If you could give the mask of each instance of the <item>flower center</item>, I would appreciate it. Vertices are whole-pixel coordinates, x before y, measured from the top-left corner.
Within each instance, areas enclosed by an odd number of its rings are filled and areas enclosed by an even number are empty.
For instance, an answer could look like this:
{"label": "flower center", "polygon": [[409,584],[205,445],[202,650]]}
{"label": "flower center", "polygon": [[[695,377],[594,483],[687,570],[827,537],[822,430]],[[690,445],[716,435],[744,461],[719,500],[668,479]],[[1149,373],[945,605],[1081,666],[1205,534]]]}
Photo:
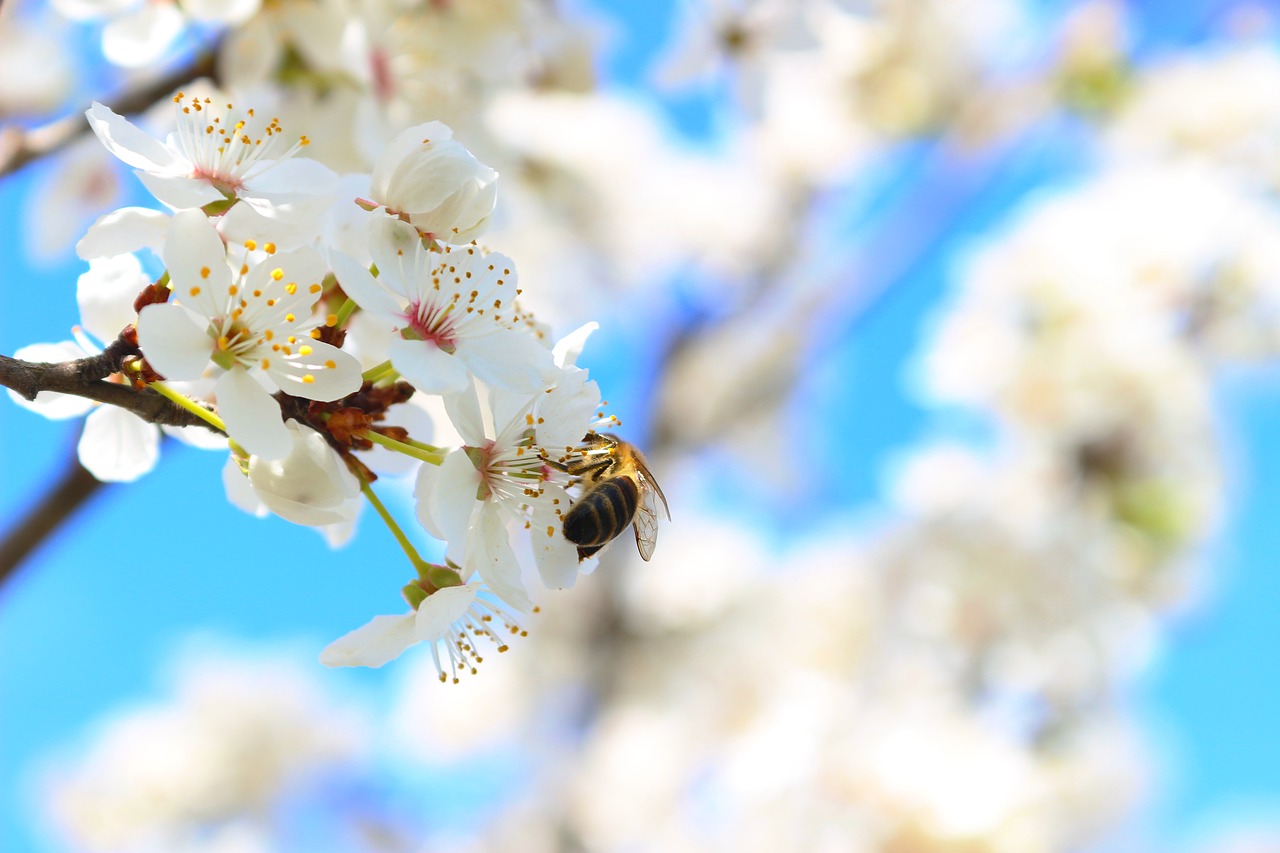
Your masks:
{"label": "flower center", "polygon": [[433,303],[414,302],[410,304],[404,318],[408,327],[402,330],[402,336],[407,339],[416,339],[431,342],[445,353],[452,354],[456,352],[458,336],[453,316],[453,304],[440,305]]}

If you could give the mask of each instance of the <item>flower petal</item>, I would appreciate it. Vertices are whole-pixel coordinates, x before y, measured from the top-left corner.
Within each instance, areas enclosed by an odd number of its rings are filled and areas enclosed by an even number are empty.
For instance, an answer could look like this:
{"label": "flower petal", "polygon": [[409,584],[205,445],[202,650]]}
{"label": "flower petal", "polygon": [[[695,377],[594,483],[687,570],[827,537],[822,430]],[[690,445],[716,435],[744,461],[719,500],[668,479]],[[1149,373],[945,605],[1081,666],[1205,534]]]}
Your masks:
{"label": "flower petal", "polygon": [[162,143],[104,105],[95,101],[85,113],[90,127],[104,145],[112,154],[125,163],[136,168],[153,171],[178,168],[181,164],[174,152]]}
{"label": "flower petal", "polygon": [[377,314],[391,322],[403,315],[402,304],[362,265],[344,253],[334,251],[330,253],[330,261],[338,281],[344,292],[364,310]]}
{"label": "flower petal", "polygon": [[199,379],[210,362],[212,343],[205,330],[198,324],[189,310],[179,305],[165,303],[145,306],[139,315],[137,323],[139,345],[151,366],[163,376],[170,379],[190,380]]}
{"label": "flower petal", "polygon": [[126,411],[113,406],[101,406],[87,416],[78,446],[78,456],[81,463],[97,480],[105,482],[130,482],[149,472],[155,465],[159,457],[159,428]]}
{"label": "flower petal", "polygon": [[554,366],[551,352],[528,333],[519,329],[497,328],[488,334],[462,339],[457,343],[457,355],[476,377],[488,384],[529,393],[542,391],[551,386]]}
{"label": "flower petal", "polygon": [[549,588],[558,589],[569,588],[575,585],[579,571],[579,561],[576,545],[565,538],[562,532],[562,517],[556,514],[557,509],[566,510],[571,503],[564,489],[553,484],[544,484],[543,495],[532,502],[532,514],[530,535],[534,558],[543,583]]}
{"label": "flower petal", "polygon": [[137,169],[134,173],[158,201],[176,210],[196,210],[208,204],[225,200],[226,196],[204,178],[181,175],[161,175]]}
{"label": "flower petal", "polygon": [[137,296],[150,282],[150,277],[144,273],[137,258],[132,253],[91,260],[89,270],[78,277],[76,295],[82,323],[86,330],[103,342],[113,341],[127,325],[135,322],[137,316],[133,304]]}
{"label": "flower petal", "polygon": [[339,183],[338,175],[319,161],[300,157],[293,157],[284,160],[270,161],[260,161],[244,176],[245,194],[282,203],[320,196],[332,196],[337,190]]}
{"label": "flower petal", "polygon": [[218,379],[215,392],[219,413],[227,427],[229,435],[250,453],[266,460],[280,459],[289,455],[293,445],[291,434],[284,424],[279,406],[274,398],[244,369],[236,368],[226,372]]}
{"label": "flower petal", "polygon": [[419,605],[416,616],[415,633],[418,641],[434,641],[445,635],[454,623],[461,619],[474,601],[481,585],[479,581],[441,589],[429,596]]}
{"label": "flower petal", "polygon": [[76,253],[81,259],[88,260],[100,257],[112,256],[147,248],[159,256],[162,251],[172,217],[164,212],[138,207],[126,207],[104,215],[98,219],[76,245]]}
{"label": "flower petal", "polygon": [[411,612],[400,615],[382,615],[374,617],[371,621],[334,641],[321,652],[320,662],[328,667],[351,666],[379,667],[400,656],[409,646],[418,642],[415,632],[416,613]]}
{"label": "flower petal", "polygon": [[398,336],[392,338],[389,347],[389,355],[395,369],[421,392],[427,394],[448,394],[462,392],[468,385],[468,374],[466,364],[455,355],[446,353],[432,342],[421,340],[407,340]]}
{"label": "flower petal", "polygon": [[179,213],[173,217],[162,258],[171,278],[174,298],[208,319],[221,317],[226,309],[229,288],[232,281],[232,272],[226,261],[226,248],[215,227],[201,211],[192,210]]}
{"label": "flower petal", "polygon": [[360,363],[351,355],[332,345],[316,340],[302,346],[306,353],[300,351],[286,357],[278,357],[271,360],[266,372],[284,392],[303,398],[320,401],[333,401],[359,390],[363,382]]}
{"label": "flower petal", "polygon": [[479,520],[468,539],[467,571],[476,571],[492,592],[509,605],[522,612],[529,612],[533,606],[522,581],[520,566],[510,545],[506,528],[497,506],[491,502],[484,502],[477,513]]}
{"label": "flower petal", "polygon": [[419,520],[432,535],[448,544],[447,556],[455,562],[461,564],[468,534],[468,528],[476,501],[476,493],[481,481],[479,473],[462,450],[456,450],[447,455],[439,467],[424,464],[415,483],[416,512]]}

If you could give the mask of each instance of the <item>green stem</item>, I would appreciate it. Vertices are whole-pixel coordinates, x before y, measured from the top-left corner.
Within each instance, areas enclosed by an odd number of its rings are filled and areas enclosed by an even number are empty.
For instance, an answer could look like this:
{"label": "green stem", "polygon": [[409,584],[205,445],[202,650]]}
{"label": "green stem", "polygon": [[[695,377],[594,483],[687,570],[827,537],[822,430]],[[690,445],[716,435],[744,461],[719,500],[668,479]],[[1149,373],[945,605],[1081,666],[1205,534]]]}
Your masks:
{"label": "green stem", "polygon": [[354,300],[348,297],[344,303],[336,313],[337,320],[335,325],[342,327],[358,307]]}
{"label": "green stem", "polygon": [[376,382],[395,372],[390,359],[368,370],[364,371],[362,377],[364,381],[372,382]]}
{"label": "green stem", "polygon": [[161,382],[152,382],[147,386],[172,402],[202,419],[221,432],[227,433],[226,425],[218,415],[206,409],[187,397],[176,392]]}
{"label": "green stem", "polygon": [[361,436],[390,450],[404,454],[428,463],[439,466],[445,457],[445,451],[415,442],[401,442],[387,437],[372,430],[362,431]]}
{"label": "green stem", "polygon": [[396,521],[365,479],[357,473],[362,492],[386,525],[416,570],[429,571],[430,564],[421,558],[408,538]]}

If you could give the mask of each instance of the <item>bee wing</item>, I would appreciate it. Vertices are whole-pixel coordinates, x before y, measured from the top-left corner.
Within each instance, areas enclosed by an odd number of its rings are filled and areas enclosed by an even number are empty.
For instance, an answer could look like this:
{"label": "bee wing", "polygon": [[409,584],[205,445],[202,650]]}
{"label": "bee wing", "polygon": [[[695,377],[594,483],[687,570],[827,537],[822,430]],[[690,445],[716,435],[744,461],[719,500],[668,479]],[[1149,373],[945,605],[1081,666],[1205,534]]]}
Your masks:
{"label": "bee wing", "polygon": [[656,545],[659,522],[655,494],[661,494],[654,489],[641,485],[641,499],[637,507],[633,524],[637,546],[642,559],[646,561],[650,560]]}
{"label": "bee wing", "polygon": [[[637,454],[635,464],[640,476],[642,490],[649,494],[656,492],[657,496],[661,501],[667,519],[671,520],[668,503],[662,490],[649,470],[642,457]],[[656,504],[654,504],[654,515],[656,520]]]}

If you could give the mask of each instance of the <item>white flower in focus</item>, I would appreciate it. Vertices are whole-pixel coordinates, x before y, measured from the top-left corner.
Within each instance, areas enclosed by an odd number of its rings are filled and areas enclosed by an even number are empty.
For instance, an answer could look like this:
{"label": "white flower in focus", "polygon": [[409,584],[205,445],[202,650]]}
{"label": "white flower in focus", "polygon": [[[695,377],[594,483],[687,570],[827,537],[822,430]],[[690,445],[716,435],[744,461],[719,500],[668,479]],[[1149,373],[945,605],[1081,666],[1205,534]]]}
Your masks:
{"label": "white flower in focus", "polygon": [[448,543],[447,557],[469,577],[476,571],[494,593],[512,606],[524,612],[532,606],[510,538],[512,528],[528,530],[536,566],[544,586],[563,589],[575,584],[579,568],[577,547],[561,534],[562,516],[572,502],[564,489],[570,478],[542,460],[543,447],[557,457],[580,440],[595,425],[594,416],[600,402],[598,387],[586,379],[586,371],[566,366],[560,382],[547,393],[530,397],[490,388],[484,412],[474,390],[445,398],[451,420],[466,444],[448,455],[440,466],[422,465],[415,488],[418,519],[430,534]]}
{"label": "white flower in focus", "polygon": [[495,205],[497,172],[481,163],[460,143],[453,139],[450,128],[439,122],[430,122],[405,129],[391,141],[372,171],[371,199],[411,224],[420,232],[446,243],[467,243],[481,234]]}
{"label": "white flower in focus", "polygon": [[[472,583],[439,589],[427,596],[416,609],[402,615],[382,615],[333,642],[322,651],[319,662],[329,667],[350,666],[379,667],[401,655],[409,646],[422,642],[428,643],[439,680],[458,682],[458,670],[476,672],[476,666],[482,661],[476,642],[483,636],[495,644],[499,652],[507,651],[506,643],[493,626],[495,618],[502,623],[503,629],[512,635],[524,633],[511,613],[499,603],[480,596],[481,582]],[[440,651],[442,647],[446,661],[442,662]]]}
{"label": "white flower in focus", "polygon": [[213,365],[223,370],[214,387],[218,408],[231,436],[253,454],[270,460],[287,457],[295,445],[271,391],[277,389],[305,399],[332,401],[358,390],[362,382],[360,365],[352,356],[331,345],[312,338],[310,333],[321,323],[310,314],[320,296],[325,272],[317,253],[305,249],[268,258],[233,275],[220,236],[202,213],[188,210],[175,216],[164,254],[177,303],[147,305],[137,320],[139,343],[150,364],[169,380],[199,379]]}
{"label": "white flower in focus", "polygon": [[396,370],[423,393],[438,394],[463,391],[473,375],[487,383],[516,391],[535,392],[548,387],[553,366],[550,352],[522,325],[527,321],[516,306],[517,280],[512,261],[502,254],[487,254],[475,245],[444,247],[444,252],[428,252],[411,226],[389,220],[375,228],[372,252],[380,276],[376,280],[359,264],[336,252],[332,260],[343,289],[362,307],[399,333],[390,340],[389,356]]}
{"label": "white flower in focus", "polygon": [[280,219],[280,205],[308,200],[296,214],[314,218],[316,201],[331,201],[338,177],[318,161],[293,156],[310,141],[304,136],[289,142],[277,120],[258,117],[252,109],[241,112],[224,99],[186,97],[181,93],[175,96],[177,128],[162,143],[97,101],[85,112],[91,128],[110,152],[135,169],[141,181],[158,200],[176,210],[199,208],[236,198],[266,219]]}
{"label": "white flower in focus", "polygon": [[322,526],[354,520],[362,504],[359,482],[321,434],[290,419],[284,423],[290,434],[293,448],[284,459],[268,460],[252,455],[243,474],[234,458],[229,458],[223,476],[231,501],[256,514],[256,509],[236,498],[244,492],[233,491],[235,478],[243,480],[263,507],[288,521],[305,526]]}

